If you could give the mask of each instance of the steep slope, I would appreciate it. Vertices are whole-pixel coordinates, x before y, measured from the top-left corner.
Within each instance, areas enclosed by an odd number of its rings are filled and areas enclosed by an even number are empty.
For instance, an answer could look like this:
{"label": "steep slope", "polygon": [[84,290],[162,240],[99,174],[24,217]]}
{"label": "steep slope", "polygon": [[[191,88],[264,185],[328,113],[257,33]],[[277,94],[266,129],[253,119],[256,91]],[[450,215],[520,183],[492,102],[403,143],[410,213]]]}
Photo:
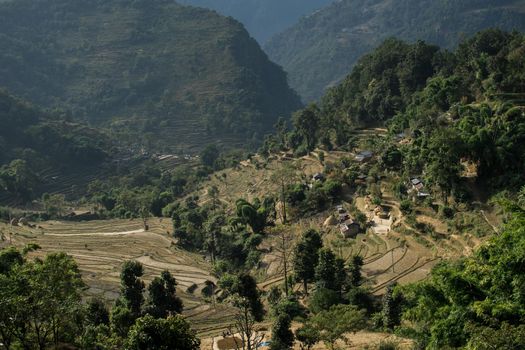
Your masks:
{"label": "steep slope", "polygon": [[4,91],[0,90],[0,154],[0,203],[5,205],[5,200],[15,198],[22,200],[31,199],[34,193],[38,193],[46,181],[43,173],[52,172],[57,179],[60,174],[77,170],[84,173],[86,169],[96,169],[113,154],[112,142],[106,134],[97,129],[92,128],[82,124],[69,121],[65,115],[59,117],[45,113],[24,101],[18,99]]}
{"label": "steep slope", "polygon": [[265,42],[272,36],[284,30],[295,23],[302,16],[307,15],[318,9],[334,1],[332,0],[288,0],[284,1],[278,0],[179,0],[180,3],[209,8],[213,9],[224,15],[231,16],[243,23],[251,35],[261,43]]}
{"label": "steep slope", "polygon": [[507,30],[525,30],[525,0],[467,0],[461,1],[431,0],[341,0],[302,20],[296,25],[271,39],[265,47],[271,59],[283,66],[289,74],[291,86],[300,94],[304,101],[309,101],[319,98],[327,87],[336,83],[348,73],[359,57],[376,47],[386,38],[393,36],[402,39],[412,41],[421,39],[451,49],[464,37],[489,27],[497,27]]}
{"label": "steep slope", "polygon": [[285,75],[279,67],[271,62],[241,24],[230,18],[225,18],[209,10],[183,6],[167,0],[142,1],[20,0],[0,4],[0,86],[5,86],[14,93],[46,107],[59,107],[71,109],[74,115],[99,123],[113,119],[116,131],[128,129],[145,133],[152,138],[185,147],[198,146],[222,137],[244,140],[260,134],[270,127],[279,116],[287,115],[301,104],[287,84]]}

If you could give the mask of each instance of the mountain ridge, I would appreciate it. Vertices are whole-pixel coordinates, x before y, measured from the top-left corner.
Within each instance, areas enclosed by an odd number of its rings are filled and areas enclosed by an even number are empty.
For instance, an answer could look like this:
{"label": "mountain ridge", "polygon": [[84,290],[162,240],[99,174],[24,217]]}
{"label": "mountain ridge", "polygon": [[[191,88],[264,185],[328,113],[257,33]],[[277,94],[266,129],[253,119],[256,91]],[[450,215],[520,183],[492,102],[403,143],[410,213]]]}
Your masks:
{"label": "mountain ridge", "polygon": [[279,116],[285,116],[300,106],[300,100],[287,85],[285,73],[268,58],[239,22],[220,16],[212,11],[161,0],[149,1],[80,1],[44,0],[34,1],[21,0],[0,4],[0,44],[5,48],[0,55],[0,84],[15,94],[47,108],[63,108],[92,123],[108,125],[115,118],[118,129],[127,129],[139,138],[146,134],[154,133],[169,144],[186,147],[199,147],[220,137],[242,140],[257,139],[265,130],[269,130]]}
{"label": "mountain ridge", "polygon": [[499,1],[487,0],[472,0],[461,2],[403,0],[395,2],[390,0],[373,1],[363,0],[340,0],[309,16],[302,18],[295,26],[273,37],[265,46],[265,50],[273,60],[282,66],[289,74],[290,85],[299,93],[305,102],[319,98],[324,90],[340,81],[346,75],[361,56],[379,45],[385,38],[392,37],[410,41],[424,40],[442,47],[452,49],[461,39],[487,27],[498,27],[505,30],[519,29],[525,31],[525,2],[512,0]]}

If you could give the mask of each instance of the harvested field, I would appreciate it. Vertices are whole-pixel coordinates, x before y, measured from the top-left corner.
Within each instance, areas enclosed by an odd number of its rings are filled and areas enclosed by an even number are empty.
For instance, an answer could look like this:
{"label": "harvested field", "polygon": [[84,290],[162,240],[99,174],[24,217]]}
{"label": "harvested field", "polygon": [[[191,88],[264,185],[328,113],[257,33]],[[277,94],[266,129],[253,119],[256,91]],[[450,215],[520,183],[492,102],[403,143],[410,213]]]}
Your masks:
{"label": "harvested field", "polygon": [[[189,318],[196,330],[205,334],[222,330],[231,320],[231,310],[223,306],[213,308],[204,301],[201,292],[207,280],[216,283],[216,278],[210,274],[211,266],[199,255],[185,251],[177,247],[171,236],[171,220],[153,219],[149,222],[150,230],[144,231],[142,220],[116,220],[81,222],[79,223],[52,221],[42,223],[35,229],[27,227],[13,227],[13,245],[22,246],[28,243],[37,243],[42,249],[32,253],[32,256],[42,256],[50,252],[63,251],[74,257],[79,265],[84,280],[89,287],[85,294],[89,296],[99,296],[109,300],[115,300],[119,294],[119,276],[122,263],[127,260],[137,260],[145,266],[144,279],[147,283],[164,270],[169,270],[178,281],[178,294],[182,297],[185,307],[185,316]],[[6,225],[0,227],[4,232],[8,232],[11,228]],[[198,286],[190,293],[186,290],[193,286]]]}

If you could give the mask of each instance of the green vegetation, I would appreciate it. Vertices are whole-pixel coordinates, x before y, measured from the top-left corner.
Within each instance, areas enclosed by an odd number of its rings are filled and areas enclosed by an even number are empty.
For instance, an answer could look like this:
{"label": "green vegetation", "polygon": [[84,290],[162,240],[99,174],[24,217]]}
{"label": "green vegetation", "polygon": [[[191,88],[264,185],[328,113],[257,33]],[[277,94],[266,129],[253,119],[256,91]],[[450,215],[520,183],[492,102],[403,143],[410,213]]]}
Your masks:
{"label": "green vegetation", "polygon": [[[450,49],[454,48],[461,40],[481,30],[493,27],[508,30],[525,30],[525,16],[523,10],[525,4],[524,0],[470,0],[458,1],[436,0],[375,1],[355,0],[337,1],[308,17],[303,18],[295,25],[272,38],[264,47],[270,58],[282,66],[290,74],[290,84],[301,96],[306,103],[320,98],[326,89],[342,80],[354,66],[362,56],[376,48],[386,39],[392,37],[410,41],[423,40]],[[385,92],[381,98],[389,100],[390,96]],[[429,69],[430,65],[419,68]],[[383,88],[378,84],[377,89]]]}
{"label": "green vegetation", "polygon": [[[44,349],[55,348],[64,344],[78,345],[85,349],[116,349],[124,347],[128,349],[198,349],[200,342],[182,317],[175,315],[182,311],[182,305],[175,295],[175,280],[168,271],[163,272],[160,278],[155,278],[149,288],[149,303],[147,308],[142,308],[144,283],[139,279],[143,268],[140,263],[129,261],[124,264],[121,276],[123,293],[111,311],[111,317],[103,301],[94,299],[83,305],[81,298],[84,285],[78,268],[73,258],[63,253],[48,254],[44,259],[30,259],[12,247],[0,251],[0,341],[3,349]],[[159,287],[159,281],[164,281],[166,288],[161,291]]]}
{"label": "green vegetation", "polygon": [[[524,35],[517,33],[507,33],[497,30],[486,30],[461,43],[455,52],[447,52],[421,42],[409,44],[390,38],[373,52],[363,57],[348,77],[339,85],[329,90],[317,107],[313,104],[296,114],[296,120],[307,118],[316,128],[309,129],[299,123],[287,134],[286,145],[298,152],[313,150],[315,146],[348,149],[356,148],[350,132],[361,126],[387,124],[390,138],[371,140],[365,147],[378,152],[384,165],[406,178],[415,174],[424,174],[427,183],[440,191],[445,207],[451,195],[460,202],[469,198],[461,178],[466,161],[475,164],[477,180],[493,189],[522,185],[525,160],[520,150],[524,142],[524,105],[525,69],[521,55],[525,46]],[[410,142],[398,144],[399,136]],[[397,192],[409,190],[398,187]]]}
{"label": "green vegetation", "polygon": [[510,203],[511,217],[502,234],[492,237],[489,242],[478,249],[473,256],[454,262],[444,262],[433,270],[429,279],[420,283],[400,288],[405,297],[403,317],[407,322],[397,331],[415,337],[421,346],[429,349],[450,348],[488,349],[488,345],[501,349],[516,349],[524,346],[524,328],[523,321],[525,306],[523,296],[523,275],[522,270],[525,217],[525,208]]}
{"label": "green vegetation", "polygon": [[207,10],[177,4],[170,1],[70,1],[56,0],[36,1],[23,0],[11,2],[0,2],[0,45],[3,49],[0,55],[0,84],[14,93],[43,106],[53,108],[58,107],[70,110],[75,117],[110,126],[115,135],[125,135],[129,139],[146,146],[176,145],[185,148],[201,148],[212,141],[221,139],[224,144],[237,144],[242,140],[259,140],[280,116],[285,116],[300,106],[300,100],[288,86],[282,69],[270,61],[240,23]]}

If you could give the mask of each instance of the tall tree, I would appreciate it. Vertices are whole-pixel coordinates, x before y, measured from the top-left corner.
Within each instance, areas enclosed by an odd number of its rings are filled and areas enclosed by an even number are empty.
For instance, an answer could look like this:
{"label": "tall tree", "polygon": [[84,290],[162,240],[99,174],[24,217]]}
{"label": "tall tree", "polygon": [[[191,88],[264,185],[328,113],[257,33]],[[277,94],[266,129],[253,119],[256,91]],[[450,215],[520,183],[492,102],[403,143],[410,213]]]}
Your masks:
{"label": "tall tree", "polygon": [[291,326],[291,319],[288,315],[284,314],[279,314],[276,318],[272,327],[272,336],[270,344],[270,350],[287,350],[292,348],[294,340],[294,335],[290,328]]}
{"label": "tall tree", "polygon": [[460,159],[463,145],[458,135],[452,130],[439,129],[432,134],[428,145],[426,173],[432,182],[439,186],[442,192],[443,201],[447,204],[451,192],[454,186],[458,182],[461,169]]}
{"label": "tall tree", "polygon": [[336,277],[337,273],[336,258],[335,254],[328,248],[323,248],[319,250],[319,256],[318,263],[315,269],[315,275],[316,285],[320,288],[331,289],[329,290],[337,291],[338,287],[338,282]]}
{"label": "tall tree", "polygon": [[20,347],[27,349],[45,349],[52,345],[56,347],[60,342],[73,342],[72,336],[79,331],[78,317],[81,309],[81,290],[84,286],[78,266],[72,258],[63,253],[54,253],[46,256],[43,260],[29,261],[14,265],[7,274],[0,274],[0,332],[1,342],[9,348],[16,341]]}
{"label": "tall tree", "polygon": [[148,305],[146,308],[146,312],[156,318],[165,318],[169,315],[173,315],[181,313],[183,309],[183,302],[176,294],[176,287],[177,283],[175,279],[168,270],[162,272],[160,277],[155,277],[148,287],[149,296]]}
{"label": "tall tree", "polygon": [[391,330],[401,322],[402,302],[403,300],[401,294],[394,294],[394,291],[397,285],[396,283],[391,283],[393,284],[388,285],[387,289],[383,297],[383,307],[382,311],[383,315],[383,323],[385,327]]}
{"label": "tall tree", "polygon": [[234,323],[231,327],[235,330],[230,330],[234,333],[239,333],[241,337],[242,350],[255,350],[260,346],[264,337],[256,332],[255,327],[256,323],[262,321],[265,312],[260,296],[255,279],[250,274],[242,273],[231,286],[229,292],[231,293],[230,300],[231,304],[237,309],[234,319]]}
{"label": "tall tree", "polygon": [[362,267],[364,263],[363,258],[359,255],[354,255],[351,260],[350,267],[349,266],[350,279],[350,283],[352,287],[359,287],[362,283],[363,278],[362,273]]}
{"label": "tall tree", "polygon": [[295,113],[292,118],[293,125],[297,131],[303,138],[306,143],[306,147],[309,153],[311,151],[315,148],[317,142],[319,123],[319,109],[315,104],[311,104],[304,109]]}
{"label": "tall tree", "polygon": [[297,279],[299,279],[303,284],[305,294],[308,295],[308,283],[314,282],[315,274],[315,267],[317,266],[319,258],[319,249],[321,249],[323,245],[321,237],[317,231],[311,229],[303,233],[301,239],[297,244],[294,250],[293,261],[294,272]]}
{"label": "tall tree", "polygon": [[144,298],[143,294],[145,286],[144,282],[140,278],[143,274],[143,267],[141,263],[136,261],[127,261],[123,264],[120,276],[121,282],[121,296],[132,313],[138,317],[140,314]]}

